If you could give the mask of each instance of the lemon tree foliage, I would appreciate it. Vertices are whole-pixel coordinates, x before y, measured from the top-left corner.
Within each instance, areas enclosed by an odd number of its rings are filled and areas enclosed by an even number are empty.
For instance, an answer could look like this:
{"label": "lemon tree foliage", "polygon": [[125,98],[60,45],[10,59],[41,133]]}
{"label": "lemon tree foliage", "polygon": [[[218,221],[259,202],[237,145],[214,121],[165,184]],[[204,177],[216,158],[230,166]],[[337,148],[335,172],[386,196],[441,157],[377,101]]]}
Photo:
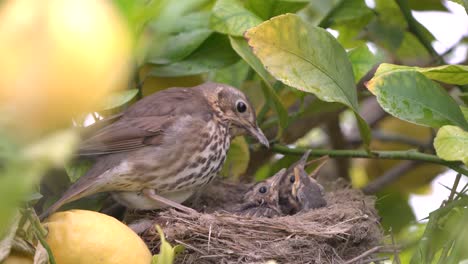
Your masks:
{"label": "lemon tree foliage", "polygon": [[360,81],[375,65],[379,63],[382,59],[380,54],[374,55],[364,43],[355,48],[351,49],[348,53],[348,57],[352,65],[354,77],[356,83]]}
{"label": "lemon tree foliage", "polygon": [[279,125],[283,128],[287,127],[288,118],[288,114],[285,108],[281,102],[278,96],[271,83],[273,78],[265,69],[258,58],[255,56],[249,47],[245,39],[241,38],[235,37],[230,36],[230,40],[232,48],[238,53],[240,57],[248,63],[257,73],[263,80],[266,86],[266,89],[263,89],[266,97],[273,103],[274,107],[279,118]]}
{"label": "lemon tree foliage", "polygon": [[236,0],[218,0],[213,8],[210,22],[211,28],[221,33],[228,34],[234,36],[242,36],[245,31],[250,28],[262,22],[262,20],[253,13],[244,7],[240,1]]}
{"label": "lemon tree foliage", "polygon": [[[272,142],[270,150],[260,149],[243,138],[234,139],[223,172],[224,176],[247,182],[260,174],[262,179],[297,160],[293,147],[312,148],[313,154],[344,158],[369,157],[368,165],[337,158],[338,177],[347,177],[352,183],[369,184],[416,160],[415,165],[392,180],[396,184],[382,185],[376,193],[385,231],[393,229],[398,244],[402,244],[401,263],[455,263],[467,258],[466,233],[460,232],[467,220],[467,188],[452,193],[443,207],[431,213],[427,223],[417,224],[418,233],[410,233],[416,219],[408,201],[411,193],[429,189],[428,181],[444,166],[467,176],[468,154],[468,75],[467,58],[460,58],[458,65],[446,63],[466,41],[462,39],[444,54],[437,53],[433,44],[437,39],[413,15],[414,11],[448,12],[445,2],[434,0],[375,0],[372,5],[363,0],[262,0],[189,0],[179,1],[159,0],[67,1],[45,0],[41,1],[0,1],[0,179],[0,242],[18,207],[43,208],[59,197],[67,186],[83,175],[92,164],[91,160],[77,162],[73,157],[80,136],[86,138],[85,124],[97,117],[112,123],[112,117],[143,97],[172,86],[189,87],[208,81],[228,83],[244,91],[254,105],[259,125]],[[132,250],[141,256],[122,263],[173,263],[177,253],[184,250],[179,246],[171,246],[158,226],[161,243],[160,253],[152,257],[142,241],[117,221],[94,213],[71,211],[51,218],[46,224],[50,229],[47,239],[58,259],[73,259],[92,264],[99,255],[112,264]],[[382,156],[397,160],[379,165],[379,175],[371,176],[365,168]],[[101,208],[101,198],[90,197],[69,206]],[[417,129],[405,133],[401,122],[426,131],[424,136],[417,136]],[[411,175],[411,188],[393,188],[405,184],[404,175]],[[72,233],[71,220],[87,227]],[[384,124],[388,119],[397,120],[395,130]],[[463,8],[468,8],[467,0],[453,0]],[[60,239],[58,233],[67,234],[66,239],[77,239],[72,243]],[[84,248],[102,253],[83,254]],[[34,234],[43,233],[36,225]],[[432,174],[426,176],[429,167]]]}
{"label": "lemon tree foliage", "polygon": [[[277,79],[290,86],[304,91],[313,93],[323,100],[329,102],[339,102],[349,107],[357,113],[358,109],[357,97],[352,66],[345,51],[331,34],[321,28],[313,26],[305,22],[298,15],[289,14],[278,16],[248,30],[245,35],[256,56],[260,59],[267,70]],[[365,140],[369,142],[369,128],[360,117],[356,115]],[[321,45],[314,45],[314,43],[321,43]]]}
{"label": "lemon tree foliage", "polygon": [[163,231],[159,225],[157,225],[156,228],[160,236],[160,252],[157,254],[153,256],[151,264],[172,264],[177,254],[185,250],[185,248],[181,245],[177,245],[173,247],[171,245],[166,239]]}
{"label": "lemon tree foliage", "polygon": [[463,115],[458,105],[455,101],[441,86],[427,78],[423,74],[416,71],[408,70],[406,71],[394,71],[374,76],[374,78],[367,83],[367,88],[376,96],[379,103],[385,111],[399,118],[422,125],[438,128],[445,125],[456,125],[468,130],[468,124]]}
{"label": "lemon tree foliage", "polygon": [[454,84],[463,85],[468,84],[468,66],[464,65],[444,65],[436,67],[426,67],[428,68],[410,66],[398,65],[384,63],[380,65],[375,74],[376,77],[387,73],[391,73],[399,71],[416,71],[421,73],[428,78],[437,81],[450,84]]}
{"label": "lemon tree foliage", "polygon": [[454,161],[458,160],[462,161],[466,165],[468,165],[468,132],[456,126],[443,126],[438,132],[436,138],[435,136],[434,145],[438,156],[446,160]]}

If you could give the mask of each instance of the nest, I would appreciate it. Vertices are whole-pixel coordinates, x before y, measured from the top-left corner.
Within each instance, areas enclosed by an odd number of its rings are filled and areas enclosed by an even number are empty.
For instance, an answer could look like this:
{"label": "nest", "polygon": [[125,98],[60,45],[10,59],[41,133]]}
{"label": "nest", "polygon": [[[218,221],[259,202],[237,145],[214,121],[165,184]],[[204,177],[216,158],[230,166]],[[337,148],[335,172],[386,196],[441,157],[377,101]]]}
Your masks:
{"label": "nest", "polygon": [[[177,257],[177,263],[263,263],[269,260],[274,260],[281,263],[354,263],[353,259],[367,260],[373,256],[368,252],[380,244],[383,236],[379,223],[379,218],[374,207],[374,198],[365,195],[360,191],[335,183],[326,195],[327,205],[326,207],[296,214],[296,215],[272,218],[238,216],[227,211],[239,203],[248,185],[217,182],[208,187],[201,196],[196,198],[191,206],[204,213],[196,215],[191,215],[173,210],[147,213],[144,217],[153,221],[161,226],[170,244],[182,244],[187,249]],[[142,236],[155,254],[159,251],[159,235],[153,227],[144,232]]]}

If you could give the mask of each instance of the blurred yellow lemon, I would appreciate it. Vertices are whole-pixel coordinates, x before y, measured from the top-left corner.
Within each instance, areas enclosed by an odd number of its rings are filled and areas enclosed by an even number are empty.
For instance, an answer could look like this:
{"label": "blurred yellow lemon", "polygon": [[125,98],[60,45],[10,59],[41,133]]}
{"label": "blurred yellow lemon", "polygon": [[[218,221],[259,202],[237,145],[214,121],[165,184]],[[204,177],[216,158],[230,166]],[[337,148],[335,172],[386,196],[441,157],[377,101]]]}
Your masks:
{"label": "blurred yellow lemon", "polygon": [[150,264],[152,256],[149,250],[141,238],[128,227],[114,218],[94,211],[78,210],[71,210],[69,211],[59,212],[54,214],[47,219],[44,225],[49,231],[46,240],[49,245],[58,264],[98,263],[105,264]]}
{"label": "blurred yellow lemon", "polygon": [[13,253],[12,253],[1,263],[4,264],[33,264],[33,259],[30,257],[25,256]]}
{"label": "blurred yellow lemon", "polygon": [[93,110],[110,91],[127,86],[132,43],[127,25],[110,1],[80,0],[14,0],[5,0],[0,6],[0,97],[0,121],[5,119],[18,128],[19,132],[30,130],[36,134],[44,131],[71,124],[71,118],[78,114]]}

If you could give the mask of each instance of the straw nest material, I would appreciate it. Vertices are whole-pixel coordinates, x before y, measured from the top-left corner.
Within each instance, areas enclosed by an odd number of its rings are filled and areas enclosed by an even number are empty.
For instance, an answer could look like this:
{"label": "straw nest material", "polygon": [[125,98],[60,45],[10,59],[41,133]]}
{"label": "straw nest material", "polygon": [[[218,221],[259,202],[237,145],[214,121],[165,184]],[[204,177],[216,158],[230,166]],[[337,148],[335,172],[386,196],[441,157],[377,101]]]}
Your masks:
{"label": "straw nest material", "polygon": [[[296,214],[296,215],[272,218],[238,216],[227,211],[234,206],[239,203],[249,185],[221,182],[216,182],[205,189],[201,195],[190,205],[202,213],[195,215],[191,215],[173,210],[147,213],[144,218],[150,219],[161,226],[168,240],[172,245],[181,244],[187,249],[177,257],[177,263],[263,263],[269,260],[274,260],[281,263],[355,263],[353,259],[368,260],[373,257],[368,250],[377,247],[382,241],[382,233],[379,223],[379,218],[374,207],[374,198],[364,195],[361,191],[353,189],[337,183],[333,183],[325,197],[328,203],[326,207]],[[159,252],[159,236],[154,227],[144,231],[143,237],[154,253]]]}

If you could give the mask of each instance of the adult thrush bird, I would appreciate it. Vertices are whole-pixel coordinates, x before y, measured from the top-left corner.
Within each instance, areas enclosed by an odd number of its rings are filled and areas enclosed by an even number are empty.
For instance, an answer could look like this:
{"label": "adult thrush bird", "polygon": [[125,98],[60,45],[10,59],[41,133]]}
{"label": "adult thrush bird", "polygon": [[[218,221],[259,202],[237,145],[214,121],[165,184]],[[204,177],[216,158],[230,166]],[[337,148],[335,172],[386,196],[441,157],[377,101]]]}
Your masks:
{"label": "adult thrush bird", "polygon": [[238,214],[246,216],[265,217],[271,218],[272,217],[281,216],[282,214],[279,207],[279,191],[278,193],[279,184],[283,176],[287,169],[282,169],[274,175],[266,180],[257,183],[252,186],[245,194],[243,198],[243,202],[240,207],[237,211]]}
{"label": "adult thrush bird", "polygon": [[[326,201],[324,198],[324,189],[314,178],[307,174],[305,168],[307,165],[307,159],[310,153],[310,150],[303,155],[301,159],[289,167],[283,175],[279,184],[279,205],[280,209],[283,214],[293,215],[299,212],[322,207],[326,205]],[[319,164],[312,174],[312,175],[317,174],[320,169],[325,163],[329,157],[325,157],[325,159],[318,159]]]}
{"label": "adult thrush bird", "polygon": [[100,192],[111,192],[114,199],[128,208],[143,209],[155,209],[170,206],[193,212],[180,204],[195,192],[200,187],[212,180],[220,170],[224,162],[232,137],[248,133],[256,138],[259,142],[268,147],[268,141],[256,123],[255,110],[242,92],[228,85],[213,83],[206,83],[192,88],[170,88],[146,97],[136,103],[123,112],[117,121],[98,130],[96,134],[83,142],[79,150],[79,155],[96,156],[96,161],[89,171],[67,190],[62,197],[46,211],[45,215],[52,213],[66,203]]}

